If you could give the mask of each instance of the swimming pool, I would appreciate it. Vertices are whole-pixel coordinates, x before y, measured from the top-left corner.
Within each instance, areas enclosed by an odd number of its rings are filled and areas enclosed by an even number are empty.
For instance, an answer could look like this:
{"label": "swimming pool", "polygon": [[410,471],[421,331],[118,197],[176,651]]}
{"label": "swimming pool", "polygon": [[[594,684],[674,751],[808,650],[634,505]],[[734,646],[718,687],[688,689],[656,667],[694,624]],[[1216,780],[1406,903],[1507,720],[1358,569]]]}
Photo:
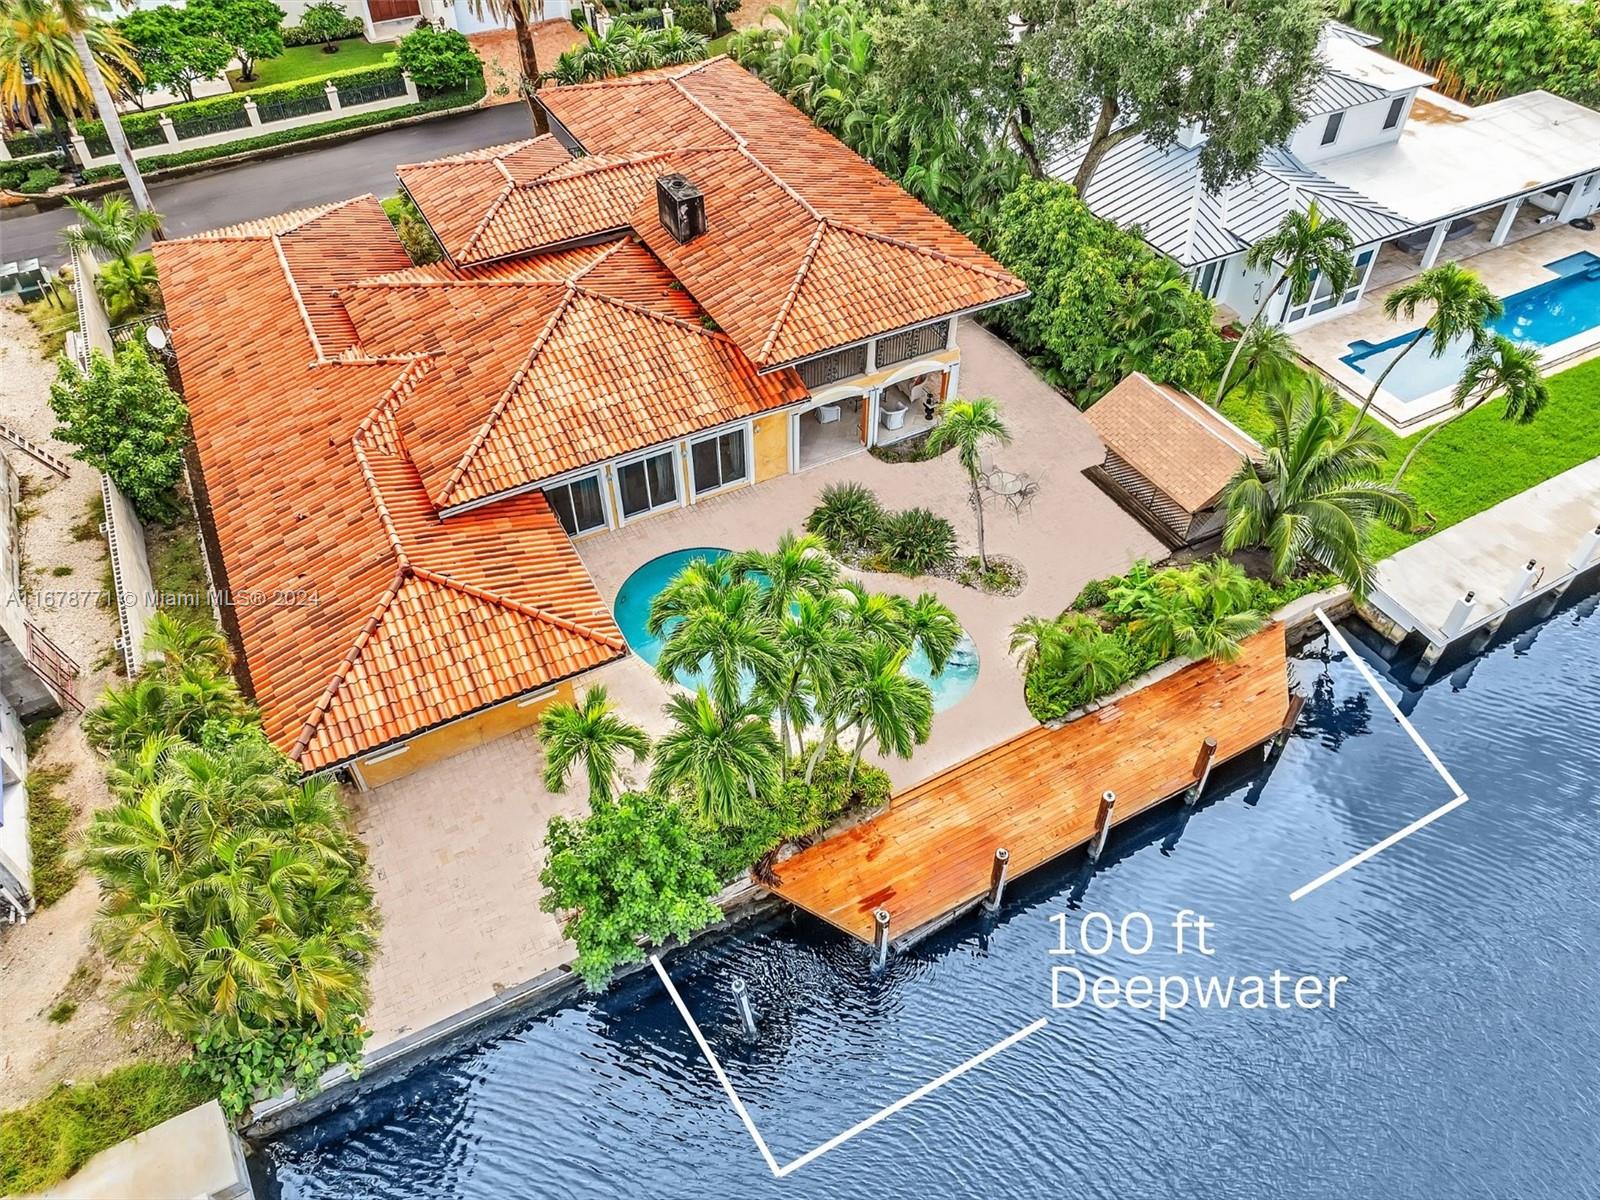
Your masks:
{"label": "swimming pool", "polygon": [[[1543,349],[1600,327],[1600,255],[1584,251],[1546,265],[1559,276],[1503,299],[1504,315],[1489,325],[1490,332],[1502,334],[1521,344]],[[1383,389],[1402,400],[1413,401],[1455,385],[1469,356],[1465,339],[1452,344],[1438,357],[1431,355],[1432,335],[1425,335],[1423,342],[1408,354],[1384,381]],[[1415,336],[1416,329],[1375,345],[1362,339],[1348,344],[1351,352],[1340,360],[1367,378],[1375,379]]]}
{"label": "swimming pool", "polygon": [[[656,595],[688,564],[698,558],[718,559],[730,551],[714,547],[694,547],[661,555],[643,564],[628,576],[618,593],[614,610],[615,618],[631,650],[653,667],[659,659],[664,643],[662,638],[652,635],[646,628],[650,607]],[[904,668],[906,673],[927,683],[932,693],[935,713],[945,711],[969,694],[976,681],[980,664],[976,644],[964,633],[940,675],[932,673],[928,659],[920,647],[914,649]],[[677,681],[690,688],[706,685],[707,679],[703,672],[679,672]]]}
{"label": "swimming pool", "polygon": [[[1593,969],[1593,931],[1600,926],[1600,616],[1592,596],[1419,690],[1358,642],[1356,647],[1472,799],[1435,823],[1294,904],[1288,892],[1437,806],[1449,794],[1346,658],[1314,643],[1293,659],[1293,675],[1310,699],[1289,746],[1273,768],[1223,774],[1198,809],[1167,805],[1117,830],[1097,870],[1076,853],[1017,882],[998,916],[969,915],[873,973],[864,949],[802,914],[671,955],[666,965],[779,1162],[805,1152],[1044,1014],[1048,1028],[782,1180],[772,1178],[659,982],[647,971],[600,995],[522,1020],[267,1145],[255,1161],[260,1200],[488,1200],[513,1195],[610,1200],[637,1197],[718,1200],[930,1200],[959,1197],[1209,1200],[1456,1200],[1471,1197],[1565,1200],[1594,1195],[1595,1116],[1600,1107],[1600,974]],[[1049,1008],[1056,912],[1173,913],[1188,908],[1216,922],[1215,970],[1337,972],[1350,981],[1335,1013],[1188,1010],[1162,1023],[1147,1011]],[[1163,943],[1136,961],[1118,950],[1113,969],[1156,973],[1191,969]],[[754,998],[760,1037],[746,1040],[728,998],[736,977]]]}

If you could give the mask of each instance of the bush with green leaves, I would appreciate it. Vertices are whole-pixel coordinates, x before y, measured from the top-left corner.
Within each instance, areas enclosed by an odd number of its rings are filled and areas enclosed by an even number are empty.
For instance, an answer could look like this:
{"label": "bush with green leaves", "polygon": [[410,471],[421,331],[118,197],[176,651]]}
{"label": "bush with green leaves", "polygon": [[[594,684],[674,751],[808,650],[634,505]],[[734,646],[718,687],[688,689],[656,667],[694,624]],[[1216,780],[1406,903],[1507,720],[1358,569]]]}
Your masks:
{"label": "bush with green leaves", "polygon": [[191,0],[185,10],[196,26],[203,28],[226,44],[240,64],[240,82],[249,82],[255,79],[255,65],[259,60],[275,58],[283,54],[285,47],[283,23],[287,13],[272,0]]}
{"label": "bush with green leaves", "polygon": [[[283,32],[285,47],[298,47],[324,43],[326,29],[331,28],[333,24],[329,20],[308,31],[303,25],[285,26]],[[348,15],[339,7],[339,15],[343,23],[334,37],[337,41],[364,36],[365,26],[360,18]]]}
{"label": "bush with green leaves", "polygon": [[1055,384],[1067,391],[1082,408],[1090,405],[1126,375],[1139,370],[1157,381],[1196,391],[1215,377],[1223,357],[1222,343],[1212,323],[1213,306],[1191,286],[1171,261],[1153,252],[1137,234],[1096,217],[1066,183],[1029,179],[1006,197],[1000,206],[994,250],[999,260],[1032,290],[1029,299],[995,310],[994,320]]}
{"label": "bush with green leaves", "polygon": [[22,193],[31,195],[42,194],[63,181],[63,176],[59,170],[51,166],[38,166],[28,170],[15,189]]}
{"label": "bush with green leaves", "polygon": [[86,835],[86,864],[101,886],[97,942],[121,978],[115,998],[125,1020],[147,1022],[194,1045],[199,1055],[195,1070],[219,1087],[230,1115],[237,1115],[259,1092],[275,1092],[289,1079],[304,1087],[335,1062],[358,1063],[377,920],[363,856],[335,782],[302,779],[298,766],[270,744],[227,671],[227,645],[216,631],[157,613],[145,649],[156,662],[136,680],[110,690],[84,720],[90,741],[109,756],[107,782],[115,803],[95,813]]}
{"label": "bush with green leaves", "polygon": [[318,0],[318,2],[307,6],[302,13],[298,30],[306,39],[306,44],[321,44],[325,53],[334,53],[338,51],[337,41],[350,35],[351,19],[342,5],[334,0]]}
{"label": "bush with green leaves", "polygon": [[686,0],[681,7],[674,8],[674,23],[689,32],[709,38],[716,34],[716,20],[711,8],[700,0]]}
{"label": "bush with green leaves", "polygon": [[948,570],[956,561],[957,545],[955,530],[950,520],[921,507],[886,514],[880,523],[876,554],[870,562],[875,568],[913,576],[939,573]]}
{"label": "bush with green leaves", "polygon": [[835,554],[848,555],[870,550],[878,545],[885,513],[875,494],[864,485],[854,482],[828,484],[822,491],[819,504],[807,518],[804,528],[820,537]]}
{"label": "bush with green leaves", "polygon": [[197,19],[196,10],[164,4],[152,8],[138,8],[117,20],[117,28],[133,49],[143,75],[144,86],[177,92],[187,101],[194,101],[194,87],[197,82],[222,75],[234,55],[234,49],[205,22]]}
{"label": "bush with green leaves", "polygon": [[400,41],[397,52],[398,62],[411,76],[420,91],[429,94],[458,91],[483,78],[483,62],[464,35],[454,30],[442,30],[427,26],[420,26]]}
{"label": "bush with green leaves", "polygon": [[183,471],[187,413],[182,399],[171,387],[163,369],[149,360],[142,347],[133,342],[111,359],[96,350],[85,373],[64,356],[59,360],[58,377],[51,385],[50,404],[59,424],[52,436],[77,447],[74,456],[107,474],[146,519],[169,520],[177,508],[177,486]]}
{"label": "bush with green leaves", "polygon": [[438,261],[443,257],[442,249],[416,205],[404,191],[382,201],[382,207],[392,223],[403,246],[414,264],[421,265]]}

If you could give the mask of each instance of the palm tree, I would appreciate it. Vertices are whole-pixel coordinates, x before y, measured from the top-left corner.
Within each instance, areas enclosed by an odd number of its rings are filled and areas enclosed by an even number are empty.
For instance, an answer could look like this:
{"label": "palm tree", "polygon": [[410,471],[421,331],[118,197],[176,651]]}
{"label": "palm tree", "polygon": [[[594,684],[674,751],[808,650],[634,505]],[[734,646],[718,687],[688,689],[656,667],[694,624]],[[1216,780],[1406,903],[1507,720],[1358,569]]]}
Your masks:
{"label": "palm tree", "polygon": [[217,628],[200,621],[179,621],[166,609],[157,609],[151,616],[145,635],[144,648],[147,659],[160,658],[163,671],[175,674],[187,663],[203,660],[219,670],[225,670],[232,662],[232,650],[225,636]]}
{"label": "palm tree", "polygon": [[822,596],[833,590],[838,582],[838,571],[821,537],[810,533],[798,535],[786,530],[772,552],[746,551],[733,555],[728,563],[728,573],[737,581],[752,580],[763,588],[766,613],[774,620],[782,619],[799,595]]}
{"label": "palm tree", "polygon": [[649,752],[650,740],[642,729],[617,716],[603,685],[590,688],[578,703],[556,703],[547,708],[539,723],[538,736],[547,756],[543,779],[548,791],[564,792],[573,766],[581,760],[589,785],[591,802],[615,797],[615,782],[621,753],[628,752],[637,763]]}
{"label": "palm tree", "polygon": [[1235,347],[1218,382],[1214,402],[1219,404],[1227,391],[1227,385],[1251,331],[1258,326],[1279,288],[1288,281],[1290,305],[1304,305],[1319,277],[1327,280],[1334,295],[1342,294],[1348,287],[1355,270],[1352,255],[1354,236],[1341,220],[1324,218],[1314,199],[1304,213],[1295,208],[1285,213],[1273,233],[1250,248],[1245,261],[1251,270],[1267,270],[1277,264],[1279,269]]}
{"label": "palm tree", "polygon": [[871,592],[855,581],[847,581],[841,585],[838,593],[841,604],[841,615],[847,626],[857,633],[864,640],[910,650],[910,638],[905,626],[901,598],[887,593]]}
{"label": "palm tree", "polygon": [[969,479],[977,522],[977,549],[980,568],[987,571],[981,465],[982,449],[990,443],[1003,444],[1010,442],[1010,432],[1002,420],[995,401],[985,396],[974,400],[956,400],[944,404],[938,424],[929,432],[926,444],[929,455],[936,456],[953,447],[957,450],[958,460]]}
{"label": "palm tree", "polygon": [[756,704],[740,704],[727,709],[714,704],[703,687],[692,696],[674,695],[664,710],[675,726],[656,743],[650,786],[660,794],[687,796],[699,818],[708,825],[725,827],[738,825],[751,804],[773,793],[780,781],[778,744],[766,714]]}
{"label": "palm tree", "polygon": [[108,195],[97,205],[69,196],[68,203],[78,217],[79,221],[62,232],[62,245],[69,255],[86,252],[96,255],[103,261],[115,261],[132,270],[140,241],[160,230],[160,216],[154,212],[138,210],[120,195]]}
{"label": "palm tree", "polygon": [[1092,634],[1101,632],[1098,622],[1087,614],[1066,610],[1054,618],[1029,616],[1016,623],[1011,631],[1008,647],[1025,676],[1040,664],[1058,660],[1068,640],[1081,640]]}
{"label": "palm tree", "polygon": [[491,20],[502,25],[509,23],[513,29],[518,50],[521,74],[519,88],[529,109],[535,135],[543,135],[549,132],[548,119],[534,96],[541,78],[532,26],[544,20],[544,0],[470,0],[471,11],[481,20]]}
{"label": "palm tree", "polygon": [[692,675],[709,666],[711,691],[721,709],[731,711],[740,705],[747,670],[759,689],[768,689],[782,667],[775,644],[775,625],[765,612],[762,590],[751,580],[734,584],[687,613],[680,624],[670,632],[655,666],[659,677],[670,684],[680,673]]}
{"label": "palm tree", "polygon": [[1153,594],[1142,604],[1129,629],[1143,646],[1164,658],[1174,655],[1232,661],[1239,656],[1242,640],[1262,628],[1266,617],[1254,607],[1251,582],[1240,567],[1220,557],[1187,568],[1163,572],[1156,577]]}
{"label": "palm tree", "polygon": [[1097,623],[1090,618],[1085,625],[1071,624],[1067,633],[1061,639],[1054,664],[1066,685],[1082,697],[1089,698],[1102,695],[1126,681],[1130,673],[1128,653],[1122,640],[1100,629]]}
{"label": "palm tree", "polygon": [[914,600],[899,597],[900,618],[910,644],[919,647],[928,660],[931,673],[936,676],[942,673],[950,657],[963,635],[963,630],[955,613],[931,592],[924,592]]}
{"label": "palm tree", "polygon": [[1262,461],[1246,461],[1223,495],[1228,518],[1222,547],[1229,552],[1248,546],[1265,545],[1271,554],[1274,577],[1284,578],[1303,560],[1315,561],[1334,573],[1361,598],[1365,595],[1374,567],[1366,545],[1369,528],[1374,519],[1407,526],[1415,513],[1411,498],[1394,487],[1376,481],[1386,454],[1371,430],[1353,430],[1345,437],[1337,415],[1338,401],[1323,381],[1312,379],[1298,395],[1282,391],[1268,398],[1274,427]]}
{"label": "palm tree", "polygon": [[1536,418],[1549,399],[1548,386],[1541,370],[1538,352],[1534,348],[1521,346],[1504,336],[1496,334],[1489,338],[1469,359],[1453,393],[1452,404],[1458,411],[1453,417],[1430,428],[1411,448],[1392,481],[1398,486],[1419,452],[1441,430],[1472,411],[1497,393],[1504,396],[1503,419],[1526,425]]}
{"label": "palm tree", "polygon": [[691,612],[704,605],[720,603],[723,594],[735,584],[726,557],[703,557],[692,558],[652,599],[646,621],[646,630],[653,637],[663,637],[674,622],[679,622]]}
{"label": "palm tree", "polygon": [[860,652],[860,634],[845,622],[840,599],[834,595],[815,596],[803,591],[795,597],[784,620],[778,626],[776,646],[781,663],[780,671],[760,694],[765,704],[778,714],[780,747],[786,764],[791,751],[791,729],[796,743],[802,742],[805,727],[814,719],[821,697],[831,696],[844,665]]}
{"label": "palm tree", "polygon": [[1347,436],[1354,437],[1388,375],[1425,336],[1431,335],[1430,355],[1441,357],[1456,340],[1469,339],[1471,352],[1480,349],[1487,334],[1486,326],[1504,312],[1502,303],[1474,273],[1452,260],[1432,267],[1390,291],[1384,300],[1384,312],[1391,320],[1400,315],[1410,322],[1420,306],[1430,306],[1434,311],[1377,376]]}
{"label": "palm tree", "polygon": [[1218,391],[1215,402],[1221,406],[1228,393],[1244,385],[1253,375],[1261,391],[1276,391],[1290,385],[1295,373],[1295,352],[1292,339],[1280,326],[1258,323],[1247,329],[1240,339],[1238,356],[1243,368],[1228,386],[1228,392]]}
{"label": "palm tree", "polygon": [[903,672],[908,649],[882,643],[867,645],[842,676],[829,708],[837,729],[854,729],[857,739],[846,778],[852,778],[867,746],[875,742],[882,751],[909,760],[915,747],[928,740],[933,714],[931,691],[926,683]]}

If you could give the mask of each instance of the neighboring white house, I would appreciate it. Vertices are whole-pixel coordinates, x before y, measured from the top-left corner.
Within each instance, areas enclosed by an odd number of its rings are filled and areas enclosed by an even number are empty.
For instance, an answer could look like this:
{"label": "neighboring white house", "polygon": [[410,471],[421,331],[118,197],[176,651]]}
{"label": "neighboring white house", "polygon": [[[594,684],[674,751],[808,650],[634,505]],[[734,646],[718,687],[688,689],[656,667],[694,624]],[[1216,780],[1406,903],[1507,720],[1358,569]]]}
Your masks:
{"label": "neighboring white house", "polygon": [[[1333,22],[1322,39],[1323,73],[1311,91],[1304,121],[1286,146],[1269,149],[1256,171],[1216,193],[1203,187],[1199,166],[1204,127],[1187,128],[1175,145],[1162,150],[1138,135],[1110,149],[1097,169],[1083,199],[1098,216],[1138,229],[1149,244],[1178,263],[1207,297],[1247,317],[1255,312],[1272,274],[1246,268],[1246,252],[1275,228],[1286,211],[1316,202],[1323,214],[1343,220],[1358,240],[1356,280],[1338,296],[1322,281],[1305,304],[1290,307],[1286,287],[1267,309],[1267,319],[1291,328],[1351,310],[1360,299],[1385,246],[1410,258],[1406,274],[1435,265],[1448,241],[1487,232],[1487,247],[1503,245],[1521,216],[1524,225],[1573,221],[1600,210],[1600,114],[1549,92],[1535,91],[1472,108],[1428,89],[1435,79],[1375,52],[1378,39]],[[1083,157],[1079,146],[1048,165],[1056,178],[1071,179]]]}

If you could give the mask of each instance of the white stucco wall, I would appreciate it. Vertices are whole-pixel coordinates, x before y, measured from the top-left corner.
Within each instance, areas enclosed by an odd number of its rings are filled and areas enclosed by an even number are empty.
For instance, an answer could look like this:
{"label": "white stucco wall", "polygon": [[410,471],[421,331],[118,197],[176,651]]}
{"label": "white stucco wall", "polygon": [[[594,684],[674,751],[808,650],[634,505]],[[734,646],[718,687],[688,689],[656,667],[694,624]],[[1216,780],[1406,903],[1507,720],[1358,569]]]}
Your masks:
{"label": "white stucco wall", "polygon": [[1308,119],[1290,139],[1289,149],[1302,161],[1308,164],[1379,145],[1397,141],[1408,120],[1417,88],[1394,94],[1405,98],[1405,106],[1397,123],[1392,129],[1385,130],[1382,125],[1388,113],[1393,96],[1344,110],[1344,116],[1335,142],[1327,147],[1320,144],[1330,114],[1323,114]]}
{"label": "white stucco wall", "polygon": [[[21,902],[32,893],[31,853],[29,843],[27,800],[25,782],[27,764],[23,729],[20,721],[4,695],[0,693],[0,884]],[[5,914],[6,905],[0,901],[0,917]]]}

